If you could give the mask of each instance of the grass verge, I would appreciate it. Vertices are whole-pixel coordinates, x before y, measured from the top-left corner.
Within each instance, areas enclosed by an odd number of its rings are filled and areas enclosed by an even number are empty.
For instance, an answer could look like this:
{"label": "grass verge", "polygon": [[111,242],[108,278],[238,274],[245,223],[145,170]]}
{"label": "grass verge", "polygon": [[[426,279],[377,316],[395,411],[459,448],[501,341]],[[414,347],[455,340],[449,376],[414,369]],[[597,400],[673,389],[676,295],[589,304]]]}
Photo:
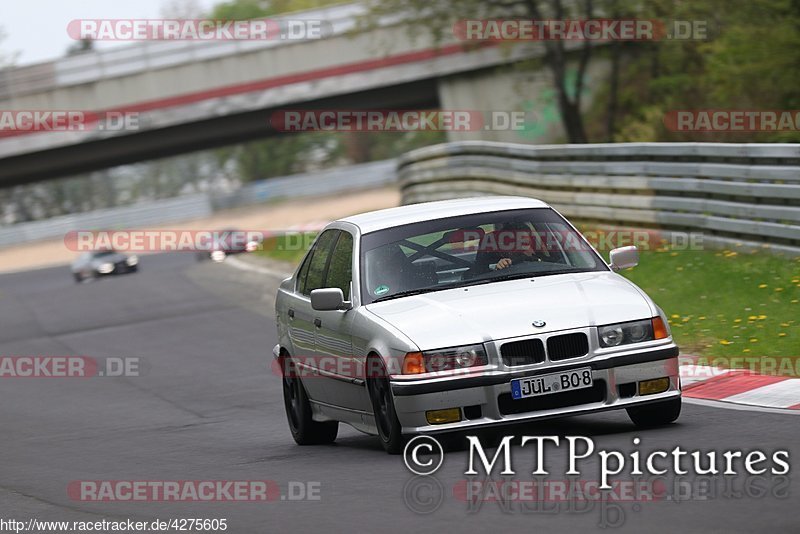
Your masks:
{"label": "grass verge", "polygon": [[743,358],[787,358],[795,362],[800,356],[800,336],[798,332],[798,317],[800,313],[800,259],[787,259],[763,252],[742,253],[731,250],[678,251],[663,248],[640,252],[640,265],[621,273],[648,293],[668,316],[674,337],[684,353],[698,354],[707,357],[717,357],[734,362]]}

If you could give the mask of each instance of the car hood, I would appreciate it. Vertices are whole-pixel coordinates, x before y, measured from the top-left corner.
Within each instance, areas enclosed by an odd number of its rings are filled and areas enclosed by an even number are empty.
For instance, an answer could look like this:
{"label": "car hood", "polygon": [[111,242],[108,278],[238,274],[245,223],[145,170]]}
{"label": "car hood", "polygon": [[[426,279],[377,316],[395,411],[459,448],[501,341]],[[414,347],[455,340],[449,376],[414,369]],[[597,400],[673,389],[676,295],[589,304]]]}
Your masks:
{"label": "car hood", "polygon": [[[428,350],[582,327],[608,324],[651,317],[656,314],[655,305],[633,284],[612,271],[545,276],[529,279],[512,280],[444,290],[369,304],[366,309],[400,330],[422,350]],[[536,328],[532,325],[532,321],[545,321],[545,326]]]}

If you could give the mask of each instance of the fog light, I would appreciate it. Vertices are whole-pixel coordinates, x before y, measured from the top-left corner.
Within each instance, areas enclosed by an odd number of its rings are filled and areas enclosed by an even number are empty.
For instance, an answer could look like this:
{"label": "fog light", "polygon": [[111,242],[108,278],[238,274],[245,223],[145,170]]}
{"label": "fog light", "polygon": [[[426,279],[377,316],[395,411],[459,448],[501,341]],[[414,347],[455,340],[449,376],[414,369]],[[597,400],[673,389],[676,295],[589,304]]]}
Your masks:
{"label": "fog light", "polygon": [[670,381],[668,377],[644,381],[639,382],[639,395],[647,395],[661,393],[669,389]]}
{"label": "fog light", "polygon": [[452,408],[448,409],[426,411],[426,419],[429,424],[441,424],[461,421],[461,412],[459,408]]}

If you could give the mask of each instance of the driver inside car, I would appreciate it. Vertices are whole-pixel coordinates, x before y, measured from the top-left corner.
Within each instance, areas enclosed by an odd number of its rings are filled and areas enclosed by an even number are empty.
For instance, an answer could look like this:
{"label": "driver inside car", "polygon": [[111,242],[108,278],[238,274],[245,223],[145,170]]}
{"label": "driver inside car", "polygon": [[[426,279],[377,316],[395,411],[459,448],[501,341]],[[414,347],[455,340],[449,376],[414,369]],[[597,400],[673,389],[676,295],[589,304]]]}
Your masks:
{"label": "driver inside car", "polygon": [[487,234],[486,238],[476,259],[476,264],[481,266],[486,273],[493,263],[496,270],[501,270],[510,266],[526,262],[537,262],[542,261],[536,251],[536,236],[525,223],[504,223],[499,230]]}

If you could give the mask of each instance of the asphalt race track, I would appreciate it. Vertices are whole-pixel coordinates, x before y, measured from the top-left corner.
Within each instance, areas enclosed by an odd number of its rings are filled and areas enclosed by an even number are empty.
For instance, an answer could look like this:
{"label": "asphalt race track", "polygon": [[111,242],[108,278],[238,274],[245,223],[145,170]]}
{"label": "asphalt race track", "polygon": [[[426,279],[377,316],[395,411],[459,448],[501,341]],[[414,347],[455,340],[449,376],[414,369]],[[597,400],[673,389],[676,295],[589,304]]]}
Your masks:
{"label": "asphalt race track", "polygon": [[[268,368],[276,335],[271,310],[275,279],[222,264],[196,263],[192,254],[143,256],[139,273],[75,285],[66,267],[0,275],[0,355],[82,355],[97,358],[139,358],[140,376],[77,378],[0,378],[0,515],[6,518],[83,521],[122,519],[227,518],[228,532],[573,532],[607,526],[609,530],[659,532],[800,532],[799,484],[792,476],[714,477],[709,484],[693,477],[665,482],[669,496],[654,502],[581,503],[577,508],[558,501],[534,507],[514,503],[504,510],[497,502],[486,502],[475,511],[454,492],[467,466],[467,450],[454,443],[436,477],[414,478],[399,456],[386,456],[375,439],[342,426],[336,446],[302,447],[294,445],[286,425],[279,378]],[[641,451],[682,447],[689,450],[790,450],[792,462],[800,461],[800,418],[787,415],[741,411],[686,404],[678,423],[665,428],[637,432],[622,411],[513,428],[514,434],[590,436],[598,449],[631,450],[634,436],[642,438]],[[279,485],[282,497],[268,502],[83,502],[67,493],[70,482],[83,480],[271,480]],[[546,455],[552,479],[564,479],[566,450],[559,447]],[[519,478],[531,480],[532,452],[515,448]],[[319,500],[293,500],[299,489],[318,491]]]}

